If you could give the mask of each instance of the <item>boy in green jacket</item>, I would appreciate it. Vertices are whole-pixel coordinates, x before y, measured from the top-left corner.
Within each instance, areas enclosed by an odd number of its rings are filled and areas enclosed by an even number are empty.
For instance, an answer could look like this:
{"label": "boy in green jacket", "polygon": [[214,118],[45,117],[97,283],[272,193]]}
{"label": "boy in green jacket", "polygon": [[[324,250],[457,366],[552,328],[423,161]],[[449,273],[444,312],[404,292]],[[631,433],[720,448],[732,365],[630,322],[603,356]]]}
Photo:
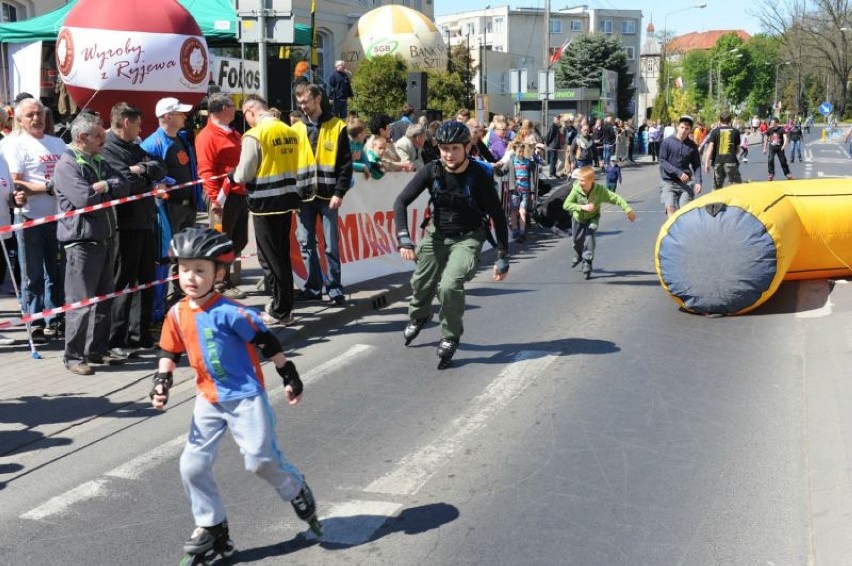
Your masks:
{"label": "boy in green jacket", "polygon": [[583,262],[582,270],[586,279],[590,279],[595,247],[595,235],[600,219],[600,207],[603,202],[618,205],[626,212],[628,220],[632,222],[635,220],[635,213],[624,199],[616,193],[609,190],[604,186],[595,183],[594,169],[590,166],[584,166],[578,171],[577,179],[562,208],[572,213],[572,237],[574,249],[572,268]]}

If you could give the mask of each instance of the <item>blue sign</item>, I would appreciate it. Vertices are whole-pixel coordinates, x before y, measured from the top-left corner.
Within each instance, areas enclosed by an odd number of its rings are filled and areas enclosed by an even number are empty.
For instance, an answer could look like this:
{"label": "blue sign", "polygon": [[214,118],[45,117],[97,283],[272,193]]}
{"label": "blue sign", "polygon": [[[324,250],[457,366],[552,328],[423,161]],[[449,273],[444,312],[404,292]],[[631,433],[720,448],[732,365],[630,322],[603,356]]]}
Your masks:
{"label": "blue sign", "polygon": [[833,108],[830,102],[826,101],[827,102],[823,102],[819,107],[818,110],[822,115],[827,116],[833,111]]}

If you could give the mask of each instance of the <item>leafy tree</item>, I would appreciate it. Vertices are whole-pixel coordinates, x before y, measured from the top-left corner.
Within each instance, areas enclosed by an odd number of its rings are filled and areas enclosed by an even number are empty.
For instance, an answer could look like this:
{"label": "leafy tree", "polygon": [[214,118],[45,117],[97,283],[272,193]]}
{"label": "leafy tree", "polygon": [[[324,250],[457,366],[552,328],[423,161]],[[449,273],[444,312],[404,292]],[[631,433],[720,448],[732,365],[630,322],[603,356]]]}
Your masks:
{"label": "leafy tree", "polygon": [[633,117],[629,107],[636,89],[632,86],[633,74],[628,72],[627,57],[619,37],[598,33],[594,33],[575,39],[560,61],[556,70],[556,88],[582,88],[600,89],[602,81],[602,70],[618,71],[617,107],[617,116],[623,119]]}
{"label": "leafy tree", "polygon": [[449,72],[458,75],[465,89],[464,97],[459,100],[459,107],[469,108],[473,108],[472,93],[474,92],[473,83],[473,78],[477,71],[478,67],[474,64],[466,43],[459,43],[451,48],[449,55],[449,63],[448,68]]}
{"label": "leafy tree", "polygon": [[454,117],[457,110],[462,106],[469,108],[471,106],[465,106],[464,102],[467,98],[467,89],[460,74],[453,72],[430,70],[428,74],[428,96],[427,107],[431,110],[440,110],[444,117]]}
{"label": "leafy tree", "polygon": [[395,116],[406,101],[407,74],[408,68],[403,59],[397,55],[389,55],[375,57],[362,61],[356,70],[352,79],[352,84],[354,95],[353,109],[368,119],[374,114],[383,113]]}

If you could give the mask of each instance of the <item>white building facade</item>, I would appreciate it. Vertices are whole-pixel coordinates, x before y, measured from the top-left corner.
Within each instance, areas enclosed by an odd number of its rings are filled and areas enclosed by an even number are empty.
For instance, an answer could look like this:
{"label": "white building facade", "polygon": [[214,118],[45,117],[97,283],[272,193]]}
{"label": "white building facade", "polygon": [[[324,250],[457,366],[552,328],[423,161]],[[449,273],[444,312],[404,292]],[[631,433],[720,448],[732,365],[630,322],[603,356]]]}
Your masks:
{"label": "white building facade", "polygon": [[[538,79],[539,71],[548,68],[550,54],[572,39],[591,33],[601,33],[620,36],[627,56],[629,72],[634,75],[634,83],[638,82],[642,11],[636,10],[597,9],[580,6],[549,12],[549,32],[545,33],[545,11],[538,8],[523,8],[511,9],[508,5],[482,10],[456,13],[437,17],[435,22],[451,47],[461,44],[469,47],[473,64],[477,71],[473,80],[476,93],[488,94],[489,110],[495,113],[533,112],[534,108],[540,108]],[[551,115],[566,112],[588,112],[597,104],[600,93],[594,89],[568,89],[554,93],[549,103]],[[526,93],[519,96],[511,92],[510,69],[526,69]],[[634,100],[634,109],[639,107]]]}

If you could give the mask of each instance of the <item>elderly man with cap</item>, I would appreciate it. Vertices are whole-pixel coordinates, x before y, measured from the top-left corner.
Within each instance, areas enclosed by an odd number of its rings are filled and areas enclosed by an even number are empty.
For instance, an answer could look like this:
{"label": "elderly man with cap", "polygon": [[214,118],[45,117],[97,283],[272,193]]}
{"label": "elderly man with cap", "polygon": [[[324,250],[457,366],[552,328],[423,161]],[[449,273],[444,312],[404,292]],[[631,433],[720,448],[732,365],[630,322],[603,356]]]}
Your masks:
{"label": "elderly man with cap", "polygon": [[684,115],[679,118],[674,135],[665,138],[660,147],[659,154],[660,170],[662,179],[661,196],[668,216],[695,198],[701,191],[702,180],[701,169],[701,158],[696,144],[689,136],[694,122],[691,116]]}
{"label": "elderly man with cap", "polygon": [[[167,97],[158,101],[155,107],[155,113],[159,123],[159,128],[142,142],[142,148],[149,154],[164,162],[167,169],[167,175],[178,184],[198,180],[196,160],[191,143],[184,128],[188,112],[192,110],[192,105],[181,103],[177,98]],[[195,226],[198,209],[198,203],[194,186],[168,192],[167,209],[173,235],[185,228]],[[171,286],[169,294],[171,303],[182,295],[175,281]]]}
{"label": "elderly man with cap", "polygon": [[341,60],[335,61],[335,70],[328,76],[328,94],[332,104],[332,111],[338,117],[345,120],[348,113],[348,99],[354,95],[351,85],[351,80],[349,75],[345,68],[345,62]]}

